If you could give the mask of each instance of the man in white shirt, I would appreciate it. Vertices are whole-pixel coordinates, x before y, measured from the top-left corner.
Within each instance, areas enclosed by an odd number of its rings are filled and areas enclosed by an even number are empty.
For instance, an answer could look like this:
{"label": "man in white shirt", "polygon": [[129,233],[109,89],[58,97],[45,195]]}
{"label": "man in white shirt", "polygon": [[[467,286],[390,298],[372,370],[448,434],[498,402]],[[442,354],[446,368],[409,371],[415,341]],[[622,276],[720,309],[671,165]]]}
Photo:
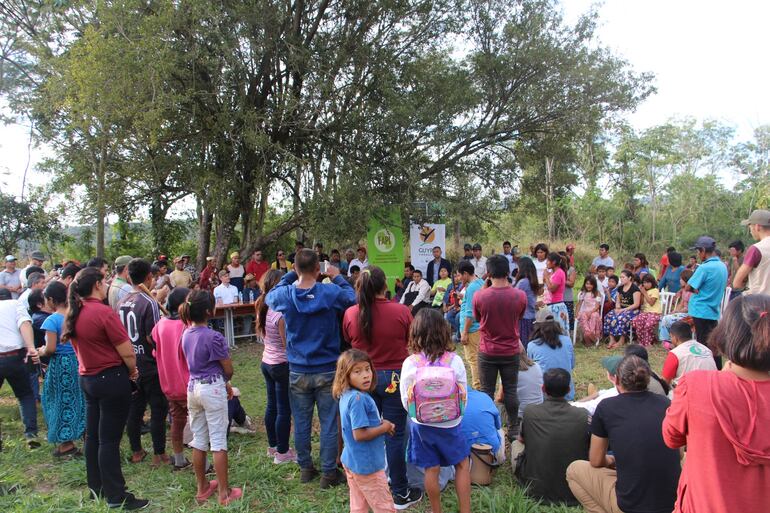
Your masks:
{"label": "man in white shirt", "polygon": [[29,448],[36,448],[41,446],[37,438],[37,412],[35,398],[30,383],[28,362],[39,363],[38,355],[34,345],[34,339],[31,319],[27,311],[19,305],[18,301],[11,298],[11,293],[6,289],[1,289],[0,294],[0,387],[6,380],[10,385],[19,403],[22,421],[25,431],[25,437]]}
{"label": "man in white shirt", "polygon": [[414,316],[420,309],[430,305],[430,298],[431,288],[427,281],[423,279],[422,272],[416,268],[412,274],[412,280],[406,288],[401,298],[400,303],[410,307]]}
{"label": "man in white shirt", "polygon": [[238,289],[230,283],[230,278],[228,270],[221,270],[218,275],[221,283],[214,290],[214,297],[217,304],[224,304],[224,305],[236,303],[238,302]]}
{"label": "man in white shirt", "polygon": [[20,280],[23,286],[26,286],[28,275],[27,277],[28,269],[33,267],[42,268],[45,258],[44,254],[40,251],[33,251],[30,255],[30,262],[25,268],[21,270],[20,276]]}
{"label": "man in white shirt", "polygon": [[474,244],[472,249],[473,257],[470,261],[474,266],[476,278],[477,277],[481,279],[486,279],[487,275],[487,271],[486,267],[487,263],[487,258],[482,255],[482,246],[478,243]]}
{"label": "man in white shirt", "polygon": [[20,271],[16,267],[16,257],[12,255],[7,255],[5,258],[5,269],[0,272],[0,289],[6,289],[11,293],[12,299],[18,299],[23,289]]}
{"label": "man in white shirt", "polygon": [[365,247],[359,247],[357,251],[357,257],[350,262],[348,270],[348,276],[351,276],[350,269],[353,266],[358,266],[361,272],[369,266],[368,264],[367,251]]}
{"label": "man in white shirt", "polygon": [[599,247],[599,256],[595,257],[592,262],[589,272],[592,274],[596,274],[596,269],[599,265],[603,265],[607,267],[614,267],[614,261],[609,255],[609,245],[605,244],[601,244]]}
{"label": "man in white shirt", "polygon": [[38,272],[32,272],[27,281],[26,288],[18,298],[19,303],[25,310],[29,310],[29,297],[33,290],[37,289],[41,290],[45,288],[46,283],[44,275]]}

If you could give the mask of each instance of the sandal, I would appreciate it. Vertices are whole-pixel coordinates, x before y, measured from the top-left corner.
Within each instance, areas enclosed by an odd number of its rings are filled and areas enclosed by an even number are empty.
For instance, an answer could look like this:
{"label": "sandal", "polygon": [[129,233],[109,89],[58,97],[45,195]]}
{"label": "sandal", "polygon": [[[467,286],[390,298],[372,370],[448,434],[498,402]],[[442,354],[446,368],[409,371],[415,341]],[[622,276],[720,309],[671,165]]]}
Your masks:
{"label": "sandal", "polygon": [[144,450],[141,450],[143,451],[137,453],[133,453],[130,458],[130,462],[136,464],[141,463],[146,458],[148,453]]}
{"label": "sandal", "polygon": [[199,505],[203,505],[217,490],[218,486],[218,482],[215,480],[211,480],[213,481],[209,481],[209,487],[206,491],[201,494],[196,494],[196,500]]}
{"label": "sandal", "polygon": [[228,495],[225,499],[219,499],[219,504],[225,506],[229,504],[234,501],[239,500],[242,496],[242,488],[230,488]]}
{"label": "sandal", "polygon": [[191,467],[193,465],[192,464],[189,459],[185,459],[185,462],[181,465],[171,464],[173,472],[174,471],[179,471],[184,470]]}
{"label": "sandal", "polygon": [[78,456],[82,454],[80,450],[76,446],[72,446],[71,448],[63,451],[57,448],[53,453],[54,458],[61,458],[69,456],[74,456],[72,457]]}

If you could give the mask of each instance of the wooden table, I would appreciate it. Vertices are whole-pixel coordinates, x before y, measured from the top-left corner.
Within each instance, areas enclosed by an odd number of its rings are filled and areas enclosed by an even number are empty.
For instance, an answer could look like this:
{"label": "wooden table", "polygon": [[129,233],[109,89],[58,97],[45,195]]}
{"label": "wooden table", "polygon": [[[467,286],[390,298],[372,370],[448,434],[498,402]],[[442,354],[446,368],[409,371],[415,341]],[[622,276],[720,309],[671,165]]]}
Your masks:
{"label": "wooden table", "polygon": [[213,318],[224,318],[224,334],[230,348],[235,347],[235,338],[243,338],[250,337],[254,334],[239,335],[235,335],[234,330],[234,319],[236,316],[240,317],[248,315],[255,316],[255,307],[254,303],[233,303],[229,304],[216,304]]}

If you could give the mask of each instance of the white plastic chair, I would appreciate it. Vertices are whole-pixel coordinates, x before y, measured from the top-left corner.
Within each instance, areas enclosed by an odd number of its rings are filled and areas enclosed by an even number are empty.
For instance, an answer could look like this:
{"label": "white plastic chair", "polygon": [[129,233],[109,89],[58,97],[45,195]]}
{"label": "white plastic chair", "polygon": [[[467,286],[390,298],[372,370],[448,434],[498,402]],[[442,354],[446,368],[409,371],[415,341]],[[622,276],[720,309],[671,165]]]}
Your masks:
{"label": "white plastic chair", "polygon": [[661,317],[668,315],[673,311],[675,305],[674,302],[674,298],[676,294],[672,292],[665,291],[660,293],[661,309]]}
{"label": "white plastic chair", "polygon": [[722,299],[720,313],[723,314],[730,300],[730,296],[732,291],[732,288],[728,286],[729,287],[726,287],[724,295]]}
{"label": "white plastic chair", "polygon": [[[574,323],[572,337],[572,342],[574,348],[576,343],[576,338],[578,323],[578,319],[577,312],[575,312],[574,319]],[[600,308],[600,318],[603,318],[604,296],[600,296],[602,297]],[[601,342],[601,335],[595,343],[595,347],[598,347]]]}

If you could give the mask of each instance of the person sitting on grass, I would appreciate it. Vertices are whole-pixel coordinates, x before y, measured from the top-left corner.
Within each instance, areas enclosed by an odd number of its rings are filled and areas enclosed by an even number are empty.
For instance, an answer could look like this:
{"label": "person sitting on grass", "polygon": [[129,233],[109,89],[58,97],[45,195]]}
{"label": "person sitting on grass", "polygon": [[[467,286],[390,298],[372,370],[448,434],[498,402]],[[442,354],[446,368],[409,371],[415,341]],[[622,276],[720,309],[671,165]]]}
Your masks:
{"label": "person sitting on grass", "polygon": [[[591,422],[591,437],[588,461],[576,460],[567,467],[566,476],[571,492],[588,512],[625,512],[668,513],[672,511],[677,496],[676,487],[680,474],[680,459],[678,451],[669,448],[664,444],[661,427],[670,401],[666,398],[647,391],[651,368],[638,356],[628,355],[618,365],[615,380],[619,395],[605,399],[597,406]],[[607,454],[611,446],[613,454]]]}
{"label": "person sitting on grass", "polygon": [[512,462],[515,473],[523,485],[527,487],[527,494],[546,503],[556,503],[561,502],[577,506],[577,501],[570,490],[565,477],[566,469],[573,461],[587,459],[589,446],[588,415],[586,410],[572,406],[566,401],[565,396],[570,390],[571,375],[565,369],[551,368],[543,376],[543,390],[547,399],[541,404],[530,405],[525,409],[520,437],[512,445]]}
{"label": "person sitting on grass", "polygon": [[[545,308],[537,313],[531,340],[527,348],[528,357],[539,364],[544,373],[553,368],[566,369],[570,374],[575,365],[574,349],[570,338],[561,332],[561,323],[555,320],[553,313]],[[567,400],[573,400],[575,394],[574,381],[570,380],[570,390],[566,396]]]}
{"label": "person sitting on grass", "polygon": [[[241,488],[230,488],[228,481],[228,467],[227,436],[229,423],[228,412],[228,401],[232,396],[232,389],[229,381],[234,373],[227,343],[223,335],[206,326],[215,309],[208,291],[192,291],[179,308],[180,318],[188,327],[182,336],[182,349],[187,362],[190,374],[187,396],[187,403],[193,439],[189,444],[193,449],[193,462],[197,485],[196,501],[202,505],[217,492],[220,505],[226,505],[242,497]],[[206,482],[206,457],[209,449],[212,453],[217,480]]]}
{"label": "person sitting on grass", "polygon": [[673,349],[669,352],[663,365],[662,377],[675,388],[682,377],[687,373],[693,370],[717,370],[711,350],[706,346],[693,339],[692,327],[683,321],[676,321],[669,329]]}

